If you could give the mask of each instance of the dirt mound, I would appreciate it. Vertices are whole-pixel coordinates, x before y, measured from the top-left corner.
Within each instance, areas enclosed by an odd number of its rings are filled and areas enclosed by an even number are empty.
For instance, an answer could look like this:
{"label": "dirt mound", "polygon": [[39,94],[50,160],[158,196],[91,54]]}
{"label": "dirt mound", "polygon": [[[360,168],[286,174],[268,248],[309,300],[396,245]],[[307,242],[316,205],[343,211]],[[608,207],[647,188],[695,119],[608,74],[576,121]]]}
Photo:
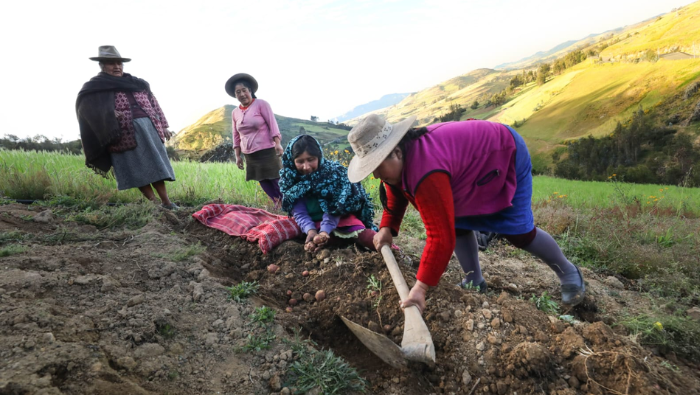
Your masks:
{"label": "dirt mound", "polygon": [[[413,366],[410,372],[394,371],[365,349],[340,320],[340,315],[389,337],[399,344],[403,333],[403,315],[398,307],[399,300],[380,254],[359,251],[356,246],[313,254],[304,252],[300,242],[287,241],[269,256],[261,255],[255,247],[233,239],[219,239],[209,245],[219,264],[206,266],[212,273],[237,281],[258,281],[266,303],[283,309],[293,298],[296,302],[291,311],[280,316],[286,327],[300,326],[319,344],[331,348],[363,370],[372,385],[371,393],[423,394],[428,393],[468,393],[474,388],[476,393],[550,393],[554,394],[599,393],[643,394],[650,393],[700,393],[697,369],[691,376],[672,374],[660,365],[661,359],[615,332],[600,320],[593,297],[569,313],[578,318],[568,323],[537,310],[507,278],[492,275],[489,280],[496,292],[484,295],[462,290],[446,281],[430,292],[425,318],[433,337],[437,354],[437,367]],[[409,287],[414,283],[415,269],[397,255]],[[325,290],[326,300],[320,301],[302,296],[314,294],[319,290]],[[382,292],[373,292],[370,279],[382,281]],[[279,265],[280,269],[275,275],[266,270],[269,264]],[[202,240],[212,239],[207,229],[197,236]],[[691,370],[698,367],[690,363]]]}
{"label": "dirt mound", "polygon": [[[190,218],[191,212],[172,213],[154,210],[154,220],[139,230],[103,230],[66,220],[67,215],[19,205],[0,206],[0,247],[14,242],[27,248],[24,252],[0,258],[0,394],[189,394],[204,393],[249,394],[289,393],[291,385],[288,372],[296,357],[286,341],[294,328],[348,360],[368,382],[368,394],[490,393],[497,394],[699,394],[699,365],[678,358],[669,361],[640,346],[606,323],[620,301],[634,302],[635,293],[621,290],[616,298],[605,297],[603,280],[587,272],[591,296],[584,305],[566,313],[576,318],[566,322],[537,310],[526,298],[547,291],[556,294],[556,283],[530,261],[511,258],[496,249],[483,256],[485,274],[493,291],[486,296],[457,288],[458,268],[453,262],[440,286],[430,291],[425,318],[436,346],[437,364],[432,368],[412,363],[407,371],[393,370],[364,348],[338,317],[343,316],[401,343],[403,316],[390,276],[380,255],[348,247],[308,254],[299,241],[287,241],[266,256],[256,246],[205,227]],[[279,311],[268,332],[274,339],[269,348],[245,352],[248,336],[260,329],[250,321],[256,307],[265,305]],[[251,302],[237,303],[229,299],[225,286],[256,280],[261,285]],[[396,255],[409,286],[414,282],[416,259]],[[270,263],[281,267],[274,275],[266,269]]]}

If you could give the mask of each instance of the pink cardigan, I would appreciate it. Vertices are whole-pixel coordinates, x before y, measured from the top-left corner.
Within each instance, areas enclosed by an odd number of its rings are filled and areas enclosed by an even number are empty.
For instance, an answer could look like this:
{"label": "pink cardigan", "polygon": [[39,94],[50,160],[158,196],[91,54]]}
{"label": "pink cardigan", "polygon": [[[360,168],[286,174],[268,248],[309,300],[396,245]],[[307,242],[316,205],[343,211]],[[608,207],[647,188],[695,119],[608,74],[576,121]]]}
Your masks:
{"label": "pink cardigan", "polygon": [[248,108],[242,110],[238,107],[232,111],[233,147],[240,147],[243,153],[250,154],[257,151],[274,147],[274,137],[279,137],[281,141],[281,135],[275,118],[270,106],[266,101],[259,99],[255,99]]}

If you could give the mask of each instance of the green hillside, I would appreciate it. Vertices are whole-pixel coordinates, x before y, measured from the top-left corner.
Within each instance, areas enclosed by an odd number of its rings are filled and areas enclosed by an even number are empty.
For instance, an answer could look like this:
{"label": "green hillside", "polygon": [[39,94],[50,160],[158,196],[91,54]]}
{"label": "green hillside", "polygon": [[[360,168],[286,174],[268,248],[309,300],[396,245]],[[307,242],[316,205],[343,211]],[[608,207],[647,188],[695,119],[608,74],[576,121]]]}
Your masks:
{"label": "green hillside", "polygon": [[[618,121],[625,122],[640,105],[646,108],[651,108],[672,100],[677,93],[682,93],[682,87],[689,82],[697,79],[700,74],[700,59],[696,60],[601,64],[603,65],[583,64],[553,79],[547,83],[505,104],[502,111],[491,119],[509,124],[525,120],[518,130],[527,137],[551,143],[557,143],[570,138],[575,138],[590,134],[594,136],[604,135],[612,131]],[[688,102],[689,106],[696,103]]]}
{"label": "green hillside", "polygon": [[[206,151],[223,143],[232,141],[232,128],[231,114],[235,106],[231,105],[226,105],[208,113],[191,125],[178,132],[170,144],[187,157],[194,158]],[[340,148],[347,146],[346,138],[348,131],[338,126],[323,122],[316,122],[275,115],[279,127],[282,135],[282,145],[285,146],[291,139],[302,131],[315,137],[325,146],[330,145]]]}
{"label": "green hillside", "polygon": [[[412,94],[396,105],[373,112],[384,116],[391,122],[396,122],[411,116],[416,116],[420,124],[432,123],[434,118],[448,112],[451,104],[460,104],[464,107],[468,107],[474,100],[481,96],[491,95],[499,92],[508,86],[510,78],[518,72],[500,71],[488,69],[478,69],[469,73],[447,80],[440,84]],[[481,108],[470,112],[471,116],[480,118],[489,113],[490,109]],[[368,114],[364,114],[345,123],[352,126]]]}
{"label": "green hillside", "polygon": [[648,50],[662,54],[677,51],[681,51],[692,54],[700,55],[700,8],[700,2],[696,2],[654,19],[648,23],[634,26],[628,29],[617,37],[617,42],[601,52],[601,57],[613,57],[618,59],[635,58],[643,55]]}
{"label": "green hillside", "polygon": [[[501,70],[479,69],[413,94],[394,106],[375,112],[386,116],[389,121],[396,122],[413,115],[417,116],[420,125],[432,124],[458,106],[462,109],[460,119],[472,118],[492,120],[515,126],[526,139],[532,151],[551,162],[550,153],[567,141],[590,135],[601,136],[611,133],[618,122],[625,123],[640,106],[649,111],[658,125],[666,125],[668,117],[673,116],[682,121],[688,120],[698,104],[699,96],[684,97],[684,90],[689,84],[700,80],[700,58],[681,60],[659,60],[658,55],[681,51],[700,55],[700,1],[665,15],[610,33],[583,40],[568,47],[578,51],[580,63],[568,64],[565,69],[555,67],[557,59],[546,58],[551,69],[544,84],[537,84],[533,79],[511,86],[512,77],[539,72],[537,65],[519,70]],[[699,122],[675,122],[674,130],[697,136],[700,132]],[[499,92],[506,96],[505,103],[487,105],[488,101]],[[563,64],[566,57],[576,53],[560,51],[558,60]],[[354,125],[363,116],[347,122]],[[471,108],[475,100],[480,103],[476,109]]]}

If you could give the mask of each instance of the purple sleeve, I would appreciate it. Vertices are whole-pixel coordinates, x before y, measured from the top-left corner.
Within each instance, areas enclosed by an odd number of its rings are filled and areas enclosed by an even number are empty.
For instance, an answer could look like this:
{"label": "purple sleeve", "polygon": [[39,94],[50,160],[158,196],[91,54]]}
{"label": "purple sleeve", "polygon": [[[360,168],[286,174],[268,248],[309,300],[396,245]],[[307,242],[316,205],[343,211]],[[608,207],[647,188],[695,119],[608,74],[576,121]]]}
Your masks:
{"label": "purple sleeve", "polygon": [[[292,209],[292,214],[295,221],[306,235],[310,230],[317,230],[314,222],[311,218],[306,207],[306,199],[302,198],[297,201],[294,205]],[[325,220],[325,214],[324,217]]]}
{"label": "purple sleeve", "polygon": [[321,222],[321,232],[325,232],[329,234],[336,229],[340,219],[340,216],[334,216],[328,213],[323,212],[323,218]]}
{"label": "purple sleeve", "polygon": [[273,112],[269,103],[264,101],[260,101],[261,106],[260,111],[262,116],[266,122],[269,128],[270,134],[270,139],[274,141],[274,137],[279,137],[281,141],[281,134]]}

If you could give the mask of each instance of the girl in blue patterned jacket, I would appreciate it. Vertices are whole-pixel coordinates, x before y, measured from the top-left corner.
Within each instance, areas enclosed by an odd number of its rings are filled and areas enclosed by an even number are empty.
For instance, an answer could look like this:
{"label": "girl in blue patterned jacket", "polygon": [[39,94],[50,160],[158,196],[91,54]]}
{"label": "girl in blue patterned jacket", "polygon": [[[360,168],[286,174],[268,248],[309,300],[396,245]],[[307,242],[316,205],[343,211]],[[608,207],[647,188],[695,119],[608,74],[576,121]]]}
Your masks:
{"label": "girl in blue patterned jacket", "polygon": [[370,197],[360,183],[353,184],[348,180],[346,168],[339,163],[324,159],[321,147],[316,139],[308,135],[303,135],[294,138],[287,146],[283,155],[283,168],[280,172],[280,189],[283,194],[282,209],[290,213],[306,236],[305,249],[312,252],[327,245],[329,241],[335,237],[346,239],[355,239],[361,245],[371,250],[376,250],[372,241],[377,229],[373,222],[374,210]]}

